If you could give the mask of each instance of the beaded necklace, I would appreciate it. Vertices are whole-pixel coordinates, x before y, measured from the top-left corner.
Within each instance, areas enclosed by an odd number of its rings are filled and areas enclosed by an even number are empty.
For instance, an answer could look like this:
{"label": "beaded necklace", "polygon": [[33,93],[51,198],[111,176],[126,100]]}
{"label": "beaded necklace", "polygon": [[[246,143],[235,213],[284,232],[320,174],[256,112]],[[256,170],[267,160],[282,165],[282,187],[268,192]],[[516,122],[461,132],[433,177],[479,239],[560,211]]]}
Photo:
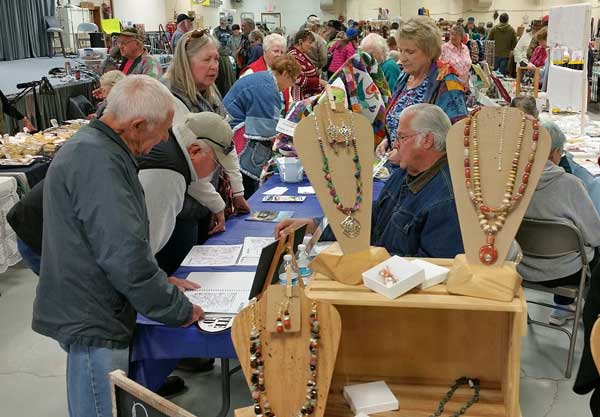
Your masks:
{"label": "beaded necklace", "polygon": [[[276,417],[271,408],[267,395],[264,378],[264,361],[263,357],[260,337],[261,333],[260,327],[257,323],[255,309],[256,300],[252,300],[251,305],[252,328],[250,335],[250,363],[252,370],[251,382],[252,384],[250,388],[254,406],[254,411],[257,417]],[[317,304],[313,301],[309,319],[310,333],[309,349],[310,355],[308,370],[309,376],[307,382],[305,400],[302,406],[292,417],[305,417],[310,415],[315,411],[317,400],[317,359],[320,324],[318,319]]]}
{"label": "beaded necklace", "polygon": [[499,208],[494,208],[484,203],[481,188],[481,175],[479,161],[479,140],[477,132],[477,114],[480,109],[476,109],[471,112],[466,121],[464,132],[464,163],[465,183],[471,201],[477,213],[480,227],[486,235],[486,244],[479,249],[479,260],[486,265],[491,265],[496,262],[498,255],[495,245],[496,237],[503,227],[508,214],[518,205],[525,193],[535,157],[539,135],[539,126],[537,121],[533,121],[533,127],[531,151],[517,192],[513,194],[520,158],[526,123],[526,116],[522,115],[518,139],[507,180],[502,202]]}
{"label": "beaded necklace", "polygon": [[323,164],[322,168],[329,192],[337,209],[346,215],[345,219],[341,223],[343,233],[350,238],[356,238],[360,232],[361,226],[357,219],[354,217],[354,213],[360,209],[360,205],[363,199],[362,194],[363,190],[363,186],[361,178],[361,167],[356,140],[356,133],[354,127],[353,113],[350,114],[352,127],[351,131],[352,137],[350,143],[353,150],[353,155],[352,159],[356,170],[354,174],[356,185],[356,193],[354,205],[347,207],[342,203],[334,185],[329,166],[329,160],[326,155],[324,143],[322,137],[318,119],[315,112],[314,116],[315,124],[315,129]]}
{"label": "beaded necklace", "polygon": [[480,395],[480,382],[477,378],[472,380],[465,377],[461,377],[463,378],[457,379],[455,383],[450,389],[445,396],[440,402],[437,409],[434,414],[429,417],[440,417],[444,411],[446,403],[450,401],[453,396],[458,388],[462,385],[467,385],[473,388],[474,393],[473,396],[467,403],[450,417],[458,417],[466,413],[467,410],[474,404],[478,402]]}

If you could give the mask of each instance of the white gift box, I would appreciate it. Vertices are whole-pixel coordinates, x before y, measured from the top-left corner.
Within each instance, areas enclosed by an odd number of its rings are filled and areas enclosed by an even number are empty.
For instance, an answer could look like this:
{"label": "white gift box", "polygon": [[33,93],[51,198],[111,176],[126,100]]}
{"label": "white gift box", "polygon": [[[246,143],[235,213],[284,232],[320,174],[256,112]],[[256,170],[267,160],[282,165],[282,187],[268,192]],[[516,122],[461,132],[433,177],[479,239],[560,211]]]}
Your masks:
{"label": "white gift box", "polygon": [[412,262],[420,267],[424,270],[425,274],[425,278],[424,282],[419,285],[419,289],[425,289],[441,283],[446,281],[449,271],[449,269],[431,263],[420,259],[416,259],[412,261]]}
{"label": "white gift box", "polygon": [[346,386],[343,388],[343,396],[355,414],[363,413],[370,414],[379,413],[389,411],[398,410],[399,404],[397,399],[384,381],[377,381],[375,382]]}
{"label": "white gift box", "polygon": [[[363,283],[368,288],[391,299],[394,299],[423,283],[425,279],[425,272],[421,267],[405,259],[398,256],[394,256],[363,273]],[[387,267],[397,282],[385,285],[384,278],[379,273]]]}

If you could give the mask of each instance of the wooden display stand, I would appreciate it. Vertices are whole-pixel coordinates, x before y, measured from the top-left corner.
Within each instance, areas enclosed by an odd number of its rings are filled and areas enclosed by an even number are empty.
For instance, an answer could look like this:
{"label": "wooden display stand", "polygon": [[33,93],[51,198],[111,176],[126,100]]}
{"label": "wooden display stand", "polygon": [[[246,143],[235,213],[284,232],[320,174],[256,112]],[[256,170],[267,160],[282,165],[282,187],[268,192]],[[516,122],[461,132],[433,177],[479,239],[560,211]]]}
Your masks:
{"label": "wooden display stand", "polygon": [[[480,401],[467,410],[464,417],[521,417],[519,394],[521,338],[526,330],[526,304],[521,291],[510,303],[449,294],[444,284],[424,290],[415,289],[393,301],[361,285],[353,286],[345,285],[317,274],[305,292],[308,297],[335,305],[341,317],[343,330],[325,413],[325,417],[350,417],[354,415],[341,395],[344,385],[384,380],[399,400],[399,410],[380,414],[387,417],[426,417],[432,415],[439,403],[455,380],[463,376],[481,379]],[[472,396],[472,390],[461,387],[447,405],[444,416],[448,416],[460,409]],[[254,417],[253,408],[236,409],[235,417]],[[425,259],[448,268],[453,261],[446,259]]]}
{"label": "wooden display stand", "polygon": [[[550,153],[550,136],[540,125],[537,149],[531,170],[528,185],[520,203],[507,217],[503,227],[496,237],[495,245],[498,255],[496,263],[490,266],[482,264],[479,258],[479,249],[486,244],[486,236],[480,227],[478,215],[471,201],[465,184],[464,165],[464,133],[465,119],[455,124],[448,133],[446,143],[454,193],[466,257],[458,257],[448,279],[447,288],[452,293],[487,298],[509,302],[520,287],[521,279],[513,265],[503,265],[512,242],[520,225]],[[483,108],[477,114],[477,130],[479,138],[479,163],[481,167],[481,187],[485,203],[494,207],[500,206],[505,192],[505,186],[517,143],[523,113],[517,108]],[[533,122],[527,119],[514,190],[518,189],[530,152],[532,142]]]}
{"label": "wooden display stand", "polygon": [[533,97],[538,99],[539,85],[540,69],[536,67],[535,69],[531,69],[517,65],[516,70],[516,87],[515,92],[516,96],[520,96],[521,90],[521,85],[524,72],[529,71],[534,71],[533,86]]}
{"label": "wooden display stand", "polygon": [[[336,97],[337,103],[331,94],[329,100],[314,107],[314,114],[304,119],[295,129],[294,144],[309,179],[338,242],[336,249],[316,258],[311,265],[314,270],[333,276],[336,280],[348,284],[356,284],[362,282],[362,272],[386,259],[390,255],[378,248],[370,247],[373,182],[372,176],[373,154],[373,136],[371,124],[363,115],[349,112],[343,105],[343,97]],[[321,137],[329,163],[332,180],[342,203],[345,207],[351,207],[356,196],[355,165],[352,159],[354,153],[352,146],[348,147],[337,145],[337,153],[329,146],[326,131],[330,118],[337,125],[352,126],[361,167],[362,195],[363,199],[355,216],[361,227],[359,235],[352,238],[344,234],[341,224],[346,216],[336,206],[332,199],[323,170],[323,162],[317,137]],[[318,122],[319,133],[315,124],[315,116]],[[356,265],[362,265],[365,269],[357,269]]]}
{"label": "wooden display stand", "polygon": [[[270,333],[267,328],[267,308],[269,300],[277,286],[270,286],[255,307],[255,314],[261,330],[261,341],[265,363],[264,369],[266,392],[274,414],[282,416],[295,416],[304,401],[308,372],[310,329],[308,322],[312,307],[312,301],[306,297],[302,288],[294,286],[294,290],[299,292],[301,303],[301,331],[297,333]],[[313,417],[323,417],[327,400],[341,333],[341,322],[339,313],[332,304],[320,301],[317,308],[320,325],[320,339],[318,344],[317,375],[317,388],[318,394],[316,408]],[[252,328],[251,305],[240,312],[235,318],[232,330],[233,343],[248,385],[251,386],[252,369],[250,365],[250,332]],[[236,410],[235,415],[249,415],[256,417],[252,406],[246,409]]]}

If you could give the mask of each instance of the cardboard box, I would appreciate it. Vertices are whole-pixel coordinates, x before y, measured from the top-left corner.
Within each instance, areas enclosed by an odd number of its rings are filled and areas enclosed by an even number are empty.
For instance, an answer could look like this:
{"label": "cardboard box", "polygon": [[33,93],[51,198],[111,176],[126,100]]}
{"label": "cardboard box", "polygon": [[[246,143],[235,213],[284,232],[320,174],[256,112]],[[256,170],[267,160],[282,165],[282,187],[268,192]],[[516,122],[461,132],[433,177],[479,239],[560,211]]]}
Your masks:
{"label": "cardboard box", "polygon": [[344,398],[355,414],[363,413],[368,414],[380,413],[399,409],[399,403],[397,399],[384,381],[377,381],[368,383],[346,386],[344,387],[343,392]]}
{"label": "cardboard box", "polygon": [[[368,288],[391,299],[394,299],[416,287],[425,281],[425,272],[422,267],[398,256],[394,256],[368,270],[362,274],[364,285]],[[386,285],[380,273],[386,266],[390,270],[396,280],[394,284],[390,285]]]}
{"label": "cardboard box", "polygon": [[83,8],[90,9],[94,9],[98,6],[95,3],[91,2],[80,2],[80,7]]}

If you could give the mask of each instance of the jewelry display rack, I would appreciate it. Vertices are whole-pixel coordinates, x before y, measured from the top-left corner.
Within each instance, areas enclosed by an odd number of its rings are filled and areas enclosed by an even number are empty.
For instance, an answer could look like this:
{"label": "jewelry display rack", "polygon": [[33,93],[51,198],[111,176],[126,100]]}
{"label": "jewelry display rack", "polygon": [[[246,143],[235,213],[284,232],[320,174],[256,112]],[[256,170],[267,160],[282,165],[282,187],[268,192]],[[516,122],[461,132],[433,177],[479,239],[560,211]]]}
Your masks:
{"label": "jewelry display rack", "polygon": [[[550,152],[550,137],[542,127],[534,128],[537,122],[526,117],[518,108],[492,108],[488,107],[480,110],[452,126],[447,136],[446,145],[454,193],[465,251],[465,255],[458,255],[448,277],[447,288],[452,293],[510,302],[520,287],[521,280],[512,262],[504,262],[536,187]],[[501,229],[491,234],[485,233],[483,227]],[[486,254],[494,260],[489,262],[483,261]],[[510,205],[510,210],[499,209],[505,205]],[[481,198],[476,205],[474,198]],[[475,158],[479,166],[476,171]]]}

